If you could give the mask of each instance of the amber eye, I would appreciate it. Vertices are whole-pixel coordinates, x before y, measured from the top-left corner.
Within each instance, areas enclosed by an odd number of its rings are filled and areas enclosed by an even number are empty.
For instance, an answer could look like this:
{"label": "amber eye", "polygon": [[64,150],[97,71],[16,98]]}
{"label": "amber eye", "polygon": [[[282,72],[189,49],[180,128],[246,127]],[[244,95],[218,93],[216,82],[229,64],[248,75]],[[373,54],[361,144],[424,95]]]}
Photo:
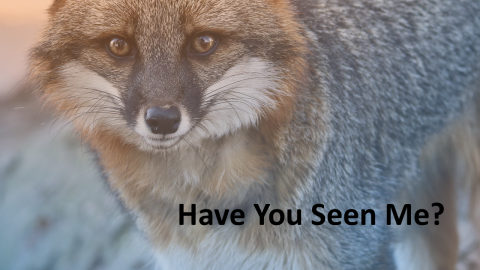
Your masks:
{"label": "amber eye", "polygon": [[211,53],[215,50],[218,40],[213,36],[209,34],[203,34],[194,38],[194,39],[191,44],[191,49],[194,53],[203,55]]}
{"label": "amber eye", "polygon": [[115,56],[120,57],[124,57],[128,56],[132,53],[133,49],[131,45],[129,44],[124,40],[116,37],[109,40],[108,41],[106,45],[109,52]]}

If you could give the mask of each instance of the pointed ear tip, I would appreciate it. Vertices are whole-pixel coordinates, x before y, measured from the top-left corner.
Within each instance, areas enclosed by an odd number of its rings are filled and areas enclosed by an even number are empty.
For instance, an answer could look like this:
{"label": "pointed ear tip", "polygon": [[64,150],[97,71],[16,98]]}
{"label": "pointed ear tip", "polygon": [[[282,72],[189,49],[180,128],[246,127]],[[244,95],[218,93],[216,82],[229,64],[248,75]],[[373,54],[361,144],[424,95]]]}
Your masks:
{"label": "pointed ear tip", "polygon": [[54,0],[52,4],[48,10],[49,14],[52,15],[56,13],[59,9],[65,5],[66,1],[67,0]]}

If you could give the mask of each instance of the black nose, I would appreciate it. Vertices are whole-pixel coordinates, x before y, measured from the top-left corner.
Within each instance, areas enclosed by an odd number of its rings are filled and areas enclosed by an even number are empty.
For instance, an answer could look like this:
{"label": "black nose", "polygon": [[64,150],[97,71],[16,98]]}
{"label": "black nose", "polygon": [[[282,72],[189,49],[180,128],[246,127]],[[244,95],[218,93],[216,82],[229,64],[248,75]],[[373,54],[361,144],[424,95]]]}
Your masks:
{"label": "black nose", "polygon": [[180,122],[181,118],[181,114],[177,107],[172,107],[165,109],[158,107],[148,108],[145,114],[145,120],[152,133],[157,134],[163,134],[163,135],[175,133],[178,129]]}

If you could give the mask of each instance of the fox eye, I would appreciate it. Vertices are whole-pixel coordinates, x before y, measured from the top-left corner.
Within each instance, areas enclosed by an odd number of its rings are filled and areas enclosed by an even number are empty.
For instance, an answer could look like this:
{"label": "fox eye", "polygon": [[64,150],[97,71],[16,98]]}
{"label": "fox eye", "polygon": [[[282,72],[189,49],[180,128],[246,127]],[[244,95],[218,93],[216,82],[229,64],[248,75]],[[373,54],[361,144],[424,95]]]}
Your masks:
{"label": "fox eye", "polygon": [[128,42],[120,38],[116,37],[115,38],[109,39],[107,42],[106,46],[109,52],[113,55],[117,57],[125,57],[131,55],[133,48]]}
{"label": "fox eye", "polygon": [[216,48],[218,42],[217,38],[210,34],[203,34],[196,36],[193,40],[190,46],[191,50],[196,54],[205,55],[213,53]]}

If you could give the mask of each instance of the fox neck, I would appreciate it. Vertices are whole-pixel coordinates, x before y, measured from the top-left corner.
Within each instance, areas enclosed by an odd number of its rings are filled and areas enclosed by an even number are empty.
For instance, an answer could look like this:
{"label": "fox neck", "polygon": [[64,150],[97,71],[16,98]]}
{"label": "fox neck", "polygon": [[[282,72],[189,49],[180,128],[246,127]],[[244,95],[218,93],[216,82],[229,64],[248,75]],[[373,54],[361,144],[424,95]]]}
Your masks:
{"label": "fox neck", "polygon": [[[274,151],[257,130],[241,130],[231,135],[215,140],[205,139],[199,146],[186,143],[167,153],[156,153],[141,151],[135,146],[126,144],[111,134],[106,133],[96,133],[91,140],[92,148],[100,154],[102,166],[107,174],[112,188],[119,193],[128,207],[136,210],[140,207],[143,201],[163,201],[173,205],[193,203],[198,203],[208,198],[213,198],[223,205],[240,203],[247,190],[262,188],[268,181],[268,171],[272,164],[272,155]],[[227,203],[225,198],[230,198],[231,202]],[[147,200],[145,195],[152,196]]]}

